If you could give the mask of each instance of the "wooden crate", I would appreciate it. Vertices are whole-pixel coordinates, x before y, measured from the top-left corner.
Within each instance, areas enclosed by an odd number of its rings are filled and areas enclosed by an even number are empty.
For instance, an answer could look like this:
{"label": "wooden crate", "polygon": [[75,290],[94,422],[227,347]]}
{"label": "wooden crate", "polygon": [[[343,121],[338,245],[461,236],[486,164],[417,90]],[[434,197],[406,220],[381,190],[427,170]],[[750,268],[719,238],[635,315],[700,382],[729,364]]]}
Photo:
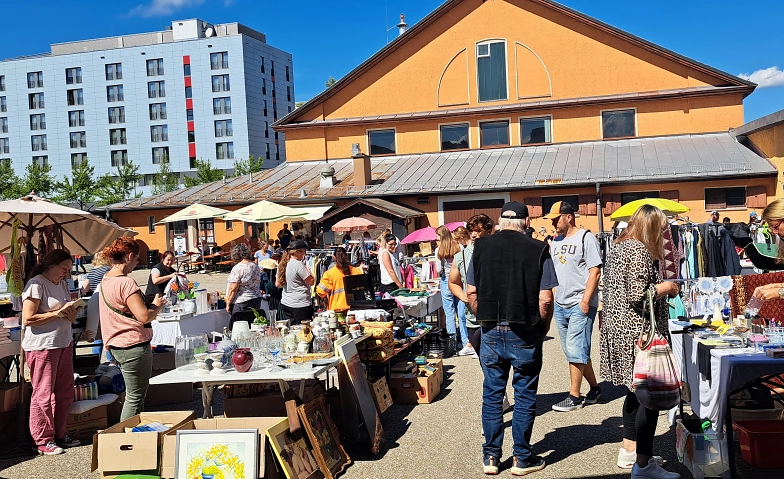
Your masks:
{"label": "wooden crate", "polygon": [[374,401],[380,414],[383,414],[393,403],[385,376],[378,379],[370,383],[373,393]]}

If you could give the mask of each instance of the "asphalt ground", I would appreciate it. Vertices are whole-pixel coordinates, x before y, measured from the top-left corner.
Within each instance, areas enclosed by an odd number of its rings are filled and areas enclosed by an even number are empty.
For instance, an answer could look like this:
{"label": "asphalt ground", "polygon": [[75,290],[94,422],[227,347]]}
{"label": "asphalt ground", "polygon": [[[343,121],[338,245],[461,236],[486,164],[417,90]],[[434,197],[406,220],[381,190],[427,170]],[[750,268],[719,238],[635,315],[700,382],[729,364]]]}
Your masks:
{"label": "asphalt ground", "polygon": [[[381,416],[387,443],[378,456],[372,457],[360,451],[348,451],[354,462],[341,477],[347,479],[400,479],[483,478],[481,446],[483,442],[481,424],[481,400],[482,372],[478,361],[467,356],[444,359],[445,382],[436,402],[424,405],[394,405]],[[564,398],[569,384],[568,368],[553,326],[545,343],[533,437],[534,451],[546,459],[546,468],[529,476],[533,478],[629,478],[631,473],[617,468],[616,462],[621,440],[621,410],[625,389],[602,383],[603,396],[599,403],[570,413],[555,412],[550,407]],[[26,456],[0,460],[0,477],[12,479],[65,478],[98,478],[99,474],[90,472],[92,445],[86,444],[58,456]],[[675,431],[668,426],[666,415],[662,414],[659,420],[654,448],[665,460],[667,469],[680,472],[685,479],[692,476],[677,460],[675,449]],[[736,445],[740,479],[771,479],[784,477],[784,470],[759,470],[745,464]],[[511,477],[511,413],[506,413],[504,450],[499,477]],[[191,276],[210,290],[224,290],[226,274],[211,273]],[[200,416],[202,411],[200,391],[196,389],[193,402],[152,408],[152,410],[195,410]],[[4,439],[0,446],[0,457],[17,455],[17,444]],[[148,271],[143,270],[132,273],[140,284],[146,283]],[[215,393],[215,414],[222,414],[222,395]],[[594,331],[593,356],[598,363],[598,331]],[[514,397],[510,384],[508,397]],[[583,395],[589,388],[584,384]]]}

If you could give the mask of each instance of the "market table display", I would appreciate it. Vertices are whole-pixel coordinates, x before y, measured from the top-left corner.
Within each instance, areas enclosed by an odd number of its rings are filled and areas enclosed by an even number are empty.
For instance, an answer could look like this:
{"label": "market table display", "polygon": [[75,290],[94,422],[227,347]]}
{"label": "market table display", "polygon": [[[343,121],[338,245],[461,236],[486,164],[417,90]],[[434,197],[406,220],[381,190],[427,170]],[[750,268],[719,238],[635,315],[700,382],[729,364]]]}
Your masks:
{"label": "market table display", "polygon": [[441,292],[436,290],[429,292],[429,296],[394,296],[395,300],[402,305],[406,316],[418,318],[422,318],[435,313],[443,306]]}
{"label": "market table display", "polygon": [[158,319],[152,322],[153,336],[151,343],[153,345],[161,345],[174,346],[177,337],[184,335],[217,332],[222,332],[224,327],[228,327],[230,322],[231,315],[224,310],[211,311],[182,320],[167,321]]}
{"label": "market table display", "polygon": [[9,379],[11,369],[14,365],[19,366],[18,358],[21,350],[21,341],[17,340],[10,340],[10,343],[0,344],[0,382],[2,382]]}

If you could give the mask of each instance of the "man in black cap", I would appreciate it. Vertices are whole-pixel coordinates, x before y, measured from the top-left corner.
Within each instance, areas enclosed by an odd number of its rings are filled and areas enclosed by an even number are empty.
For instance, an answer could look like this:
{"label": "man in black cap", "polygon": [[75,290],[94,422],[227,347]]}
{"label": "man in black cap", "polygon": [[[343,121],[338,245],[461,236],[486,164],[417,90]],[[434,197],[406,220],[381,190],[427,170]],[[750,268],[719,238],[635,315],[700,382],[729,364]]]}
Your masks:
{"label": "man in black cap", "polygon": [[551,285],[542,284],[543,265],[549,256],[547,244],[523,234],[530,222],[527,205],[517,202],[508,202],[503,206],[499,223],[501,231],[494,235],[477,239],[468,272],[466,293],[471,307],[481,325],[480,359],[484,375],[483,389],[482,422],[485,440],[483,447],[483,469],[486,474],[497,474],[501,457],[504,431],[502,409],[503,399],[511,368],[515,396],[512,429],[514,441],[512,475],[523,475],[543,469],[546,465],[543,459],[532,454],[531,437],[536,410],[536,397],[542,362],[542,342],[550,324],[553,303]]}

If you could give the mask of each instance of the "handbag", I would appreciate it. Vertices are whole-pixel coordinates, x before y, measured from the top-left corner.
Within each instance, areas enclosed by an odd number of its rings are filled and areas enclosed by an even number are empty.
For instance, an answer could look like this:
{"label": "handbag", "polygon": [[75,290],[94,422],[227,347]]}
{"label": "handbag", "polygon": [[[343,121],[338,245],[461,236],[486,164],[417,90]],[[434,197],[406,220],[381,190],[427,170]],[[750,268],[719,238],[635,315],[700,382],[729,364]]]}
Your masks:
{"label": "handbag", "polygon": [[634,366],[632,388],[640,404],[649,409],[659,411],[668,410],[678,405],[681,399],[681,383],[671,347],[664,336],[657,331],[655,319],[653,293],[649,288],[647,294],[643,317],[648,319],[647,324],[644,328],[636,344],[637,353]]}

